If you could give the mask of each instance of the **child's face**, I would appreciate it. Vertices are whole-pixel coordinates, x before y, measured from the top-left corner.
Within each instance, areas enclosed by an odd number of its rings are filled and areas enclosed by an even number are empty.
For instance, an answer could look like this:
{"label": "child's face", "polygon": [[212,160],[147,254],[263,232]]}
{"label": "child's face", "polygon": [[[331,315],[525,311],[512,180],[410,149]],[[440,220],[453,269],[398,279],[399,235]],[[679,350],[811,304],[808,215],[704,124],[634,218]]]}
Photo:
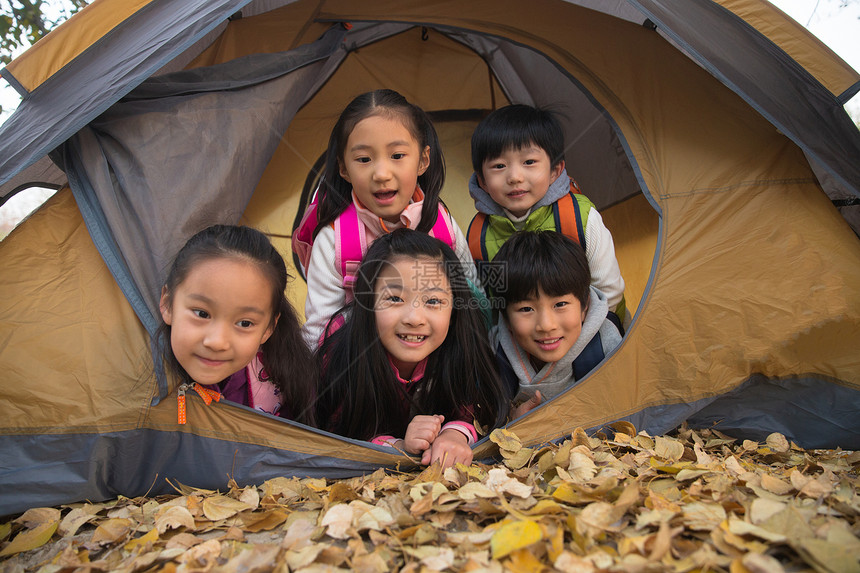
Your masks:
{"label": "child's face", "polygon": [[522,217],[546,194],[550,185],[557,179],[564,167],[563,161],[553,168],[547,152],[533,143],[523,148],[506,150],[498,157],[486,159],[483,163],[480,183],[483,189],[488,192],[493,200],[516,217]]}
{"label": "child's face", "polygon": [[197,263],[173,293],[162,292],[160,308],[163,319],[171,328],[171,347],[177,360],[193,380],[204,385],[216,384],[243,368],[253,359],[259,348],[272,334],[276,320],[272,320],[272,286],[257,266],[249,262],[232,258],[213,258]]}
{"label": "child's face", "polygon": [[374,287],[376,324],[380,340],[403,378],[408,379],[419,362],[427,357],[443,343],[448,333],[452,311],[453,297],[450,286],[440,261],[426,257],[416,258],[399,257],[386,264],[377,279]]}
{"label": "child's face", "polygon": [[508,323],[515,340],[532,358],[535,365],[539,367],[546,363],[558,361],[569,351],[579,337],[586,314],[587,308],[583,308],[579,300],[572,294],[552,298],[539,289],[537,296],[508,305],[505,310]]}
{"label": "child's face", "polygon": [[351,184],[356,195],[362,204],[382,219],[391,222],[398,222],[400,215],[410,202],[417,184],[417,178],[425,172],[429,164],[429,146],[422,149],[402,121],[396,117],[371,116],[357,123],[348,138],[340,165],[340,175]]}

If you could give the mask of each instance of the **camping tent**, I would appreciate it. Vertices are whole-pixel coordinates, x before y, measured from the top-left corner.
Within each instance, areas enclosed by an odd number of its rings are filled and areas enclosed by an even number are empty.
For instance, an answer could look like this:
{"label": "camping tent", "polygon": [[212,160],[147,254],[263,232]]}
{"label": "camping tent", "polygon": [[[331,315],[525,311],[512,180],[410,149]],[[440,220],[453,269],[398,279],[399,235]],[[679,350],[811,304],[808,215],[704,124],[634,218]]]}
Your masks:
{"label": "camping tent", "polygon": [[[264,229],[288,255],[288,238],[314,180],[314,168],[339,111],[356,94],[379,87],[394,88],[431,113],[440,133],[449,173],[443,197],[462,226],[473,214],[466,191],[469,134],[483,113],[512,101],[551,107],[565,123],[567,168],[601,210],[613,235],[635,318],[621,346],[576,387],[511,425],[528,445],[559,438],[578,427],[594,430],[621,418],[653,433],[667,431],[685,420],[758,440],[777,430],[804,446],[860,447],[860,240],[847,222],[860,191],[860,136],[840,105],[860,88],[860,76],[788,17],[761,0],[483,1],[466,2],[307,0],[97,0],[1,71],[26,99],[0,130],[0,190],[4,199],[34,181],[63,188],[0,244],[0,357],[4,374],[0,411],[0,515],[38,505],[166,491],[165,477],[203,487],[223,487],[230,475],[240,483],[257,483],[276,475],[341,477],[404,461],[390,451],[222,403],[208,406],[191,396],[186,426],[178,426],[175,381],[165,378],[150,346],[159,288],[167,262],[186,238],[209,223],[239,221]],[[304,284],[294,281],[290,298],[302,309]],[[486,439],[475,447],[477,458],[493,453]]]}

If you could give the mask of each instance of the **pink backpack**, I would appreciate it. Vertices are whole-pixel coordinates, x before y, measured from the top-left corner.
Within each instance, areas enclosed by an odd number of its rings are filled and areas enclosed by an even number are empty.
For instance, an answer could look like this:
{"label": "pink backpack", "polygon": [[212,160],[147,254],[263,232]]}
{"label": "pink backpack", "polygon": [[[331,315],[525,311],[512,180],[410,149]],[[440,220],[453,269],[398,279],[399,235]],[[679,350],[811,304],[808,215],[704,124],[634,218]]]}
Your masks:
{"label": "pink backpack", "polygon": [[[368,247],[365,230],[354,203],[350,203],[344,211],[333,223],[336,239],[336,257],[335,264],[343,278],[342,284],[346,292],[347,303],[351,300],[358,267]],[[313,233],[318,224],[317,209],[317,199],[315,198],[306,211],[299,226],[292,235],[292,249],[297,255],[306,273],[313,243]],[[454,234],[450,217],[444,206],[440,203],[439,212],[434,225],[429,234],[454,248]]]}

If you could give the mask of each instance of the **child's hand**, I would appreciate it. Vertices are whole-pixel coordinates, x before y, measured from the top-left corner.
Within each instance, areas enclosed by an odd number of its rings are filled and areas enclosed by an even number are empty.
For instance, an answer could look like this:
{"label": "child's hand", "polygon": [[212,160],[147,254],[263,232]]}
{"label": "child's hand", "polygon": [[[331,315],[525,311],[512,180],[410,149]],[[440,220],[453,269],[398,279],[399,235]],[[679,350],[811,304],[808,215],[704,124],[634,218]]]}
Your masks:
{"label": "child's hand", "polygon": [[515,419],[530,411],[542,403],[542,394],[537,390],[534,396],[511,410],[511,419]]}
{"label": "child's hand", "polygon": [[467,466],[471,464],[473,458],[472,451],[467,438],[462,432],[449,428],[442,431],[434,441],[429,449],[425,450],[421,462],[425,466],[440,460],[443,469],[453,466],[457,463],[461,463]]}
{"label": "child's hand", "polygon": [[413,454],[419,454],[428,450],[439,434],[444,417],[441,415],[418,415],[411,420],[407,428],[404,439],[403,449],[407,452]]}

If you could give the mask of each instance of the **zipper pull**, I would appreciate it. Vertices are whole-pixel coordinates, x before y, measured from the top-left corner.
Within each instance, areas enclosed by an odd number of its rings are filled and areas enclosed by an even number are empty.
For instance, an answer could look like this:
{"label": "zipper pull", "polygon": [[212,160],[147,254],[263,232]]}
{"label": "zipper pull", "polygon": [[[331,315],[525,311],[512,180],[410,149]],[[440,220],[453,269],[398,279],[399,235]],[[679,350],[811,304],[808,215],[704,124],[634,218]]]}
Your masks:
{"label": "zipper pull", "polygon": [[219,402],[221,398],[221,394],[218,391],[205,387],[198,383],[194,383],[192,389],[200,395],[206,405],[210,405],[213,400]]}
{"label": "zipper pull", "polygon": [[187,420],[186,415],[186,391],[188,387],[188,384],[183,383],[178,386],[178,425],[185,425]]}

